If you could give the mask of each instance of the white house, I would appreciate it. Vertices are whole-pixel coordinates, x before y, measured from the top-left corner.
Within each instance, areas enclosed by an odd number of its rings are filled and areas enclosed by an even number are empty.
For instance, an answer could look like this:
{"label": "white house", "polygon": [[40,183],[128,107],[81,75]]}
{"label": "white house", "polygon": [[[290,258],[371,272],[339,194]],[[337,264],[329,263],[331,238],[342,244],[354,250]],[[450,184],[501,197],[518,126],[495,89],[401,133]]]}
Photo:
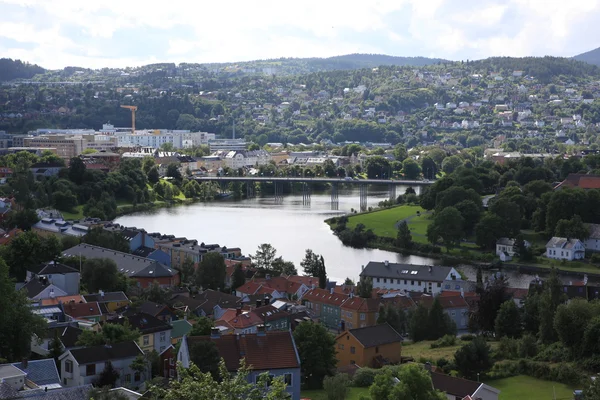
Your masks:
{"label": "white house", "polygon": [[[507,238],[500,238],[496,243],[496,254],[500,257],[502,261],[509,261],[516,254],[518,254],[518,249],[516,245],[516,240]],[[525,247],[530,247],[530,243],[528,241],[524,241]]]}
{"label": "white house", "polygon": [[68,295],[74,295],[79,294],[80,279],[80,275],[79,271],[66,265],[52,261],[34,267],[30,267],[27,272],[27,280],[29,281],[33,279],[46,278],[49,283],[54,285],[64,291]]}
{"label": "white house", "polygon": [[587,228],[589,229],[590,234],[588,238],[584,241],[584,245],[586,250],[595,251],[600,251],[600,224],[587,224]]}
{"label": "white house", "polygon": [[371,261],[361,270],[360,277],[371,278],[374,288],[398,290],[411,291],[418,291],[426,293],[437,294],[444,290],[449,291],[459,291],[465,288],[466,282],[462,279],[460,274],[452,267],[416,265],[391,263],[387,261],[381,262],[375,262]]}
{"label": "white house", "polygon": [[143,382],[143,378],[140,373],[129,368],[136,356],[145,354],[134,340],[110,345],[101,345],[69,350],[62,354],[59,358],[62,381],[63,386],[70,387],[91,384],[95,381],[110,363],[119,374],[119,377],[116,382],[116,386],[134,386]]}
{"label": "white house", "polygon": [[585,246],[579,239],[552,237],[546,246],[546,255],[548,258],[570,260],[568,261],[583,259],[585,258]]}

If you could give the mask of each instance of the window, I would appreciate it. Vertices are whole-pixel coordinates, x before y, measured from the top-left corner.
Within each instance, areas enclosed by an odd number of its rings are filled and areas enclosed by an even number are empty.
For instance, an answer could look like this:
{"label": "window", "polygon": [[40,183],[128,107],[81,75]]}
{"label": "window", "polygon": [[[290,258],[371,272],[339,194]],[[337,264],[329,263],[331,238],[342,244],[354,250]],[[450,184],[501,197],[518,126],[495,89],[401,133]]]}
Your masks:
{"label": "window", "polygon": [[67,378],[63,378],[63,386],[67,386]]}
{"label": "window", "polygon": [[441,283],[439,281],[437,284],[438,289],[439,288],[441,287]]}
{"label": "window", "polygon": [[131,381],[131,374],[126,374],[125,377],[125,382],[130,383]]}
{"label": "window", "polygon": [[73,362],[71,360],[67,360],[65,363],[65,372],[70,373],[74,372],[73,371]]}
{"label": "window", "polygon": [[94,364],[89,364],[87,365],[86,366],[86,376],[92,376],[96,374],[96,365]]}
{"label": "window", "polygon": [[164,342],[166,339],[166,332],[160,332],[160,342]]}
{"label": "window", "polygon": [[376,278],[376,280],[379,284],[380,281],[380,278]]}
{"label": "window", "polygon": [[454,312],[453,310],[451,313],[452,316],[455,316],[456,314],[455,310]]}
{"label": "window", "polygon": [[356,350],[354,346],[351,346],[350,351],[351,354],[355,354],[355,350]]}
{"label": "window", "polygon": [[360,320],[365,320],[366,318],[365,313],[360,313]]}
{"label": "window", "polygon": [[387,278],[383,278],[383,283],[387,283]]}
{"label": "window", "polygon": [[140,373],[141,372],[135,372],[134,378],[136,383],[137,382],[140,381],[141,378]]}
{"label": "window", "polygon": [[290,373],[286,373],[284,376],[284,381],[287,386],[292,386],[292,374]]}
{"label": "window", "polygon": [[418,286],[421,286],[422,284],[422,282],[420,281],[418,281]]}
{"label": "window", "polygon": [[407,285],[407,280],[404,280],[404,284]]}
{"label": "window", "polygon": [[173,366],[175,365],[175,361],[174,358],[171,357],[169,360],[170,360],[169,363],[172,367]]}
{"label": "window", "polygon": [[143,338],[143,344],[144,346],[148,346],[149,344],[149,335],[145,335]]}
{"label": "window", "polygon": [[413,280],[411,280],[411,285],[413,285],[414,287],[415,281]]}

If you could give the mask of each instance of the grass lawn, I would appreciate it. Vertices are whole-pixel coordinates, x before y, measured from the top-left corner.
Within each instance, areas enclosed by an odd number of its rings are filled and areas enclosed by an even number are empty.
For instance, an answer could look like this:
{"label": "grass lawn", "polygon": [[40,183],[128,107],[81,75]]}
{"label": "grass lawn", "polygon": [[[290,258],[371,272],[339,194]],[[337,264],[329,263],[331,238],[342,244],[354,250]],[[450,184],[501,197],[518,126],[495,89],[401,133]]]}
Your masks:
{"label": "grass lawn", "polygon": [[[556,398],[556,400],[571,400],[573,397],[573,388],[563,384],[554,382],[541,380],[526,376],[521,375],[519,376],[485,382],[500,390],[499,400],[548,400]],[[556,392],[556,397],[553,396]]]}
{"label": "grass lawn", "polygon": [[[419,206],[411,206],[405,205],[386,209],[380,210],[369,213],[362,214],[349,217],[348,228],[353,229],[358,223],[365,225],[366,229],[372,229],[377,236],[386,237],[391,237],[395,238],[397,235],[397,230],[395,225],[398,221],[415,216],[413,219],[424,219],[428,217],[424,216],[418,217],[416,215],[417,211],[423,213],[426,211]],[[408,224],[412,223],[412,219]]]}
{"label": "grass lawn", "polygon": [[[326,394],[324,390],[305,390],[301,392],[301,398],[307,398],[313,400],[326,400],[327,398]],[[361,395],[368,395],[368,389],[370,388],[366,388],[350,387],[349,394],[346,400],[358,400]]]}
{"label": "grass lawn", "polygon": [[[413,357],[417,362],[421,356],[422,357],[431,361],[436,361],[442,358],[449,360],[453,359],[455,352],[461,347],[468,342],[460,340],[458,337],[454,346],[436,348],[432,349],[431,345],[434,341],[423,341],[415,343],[404,342],[402,346],[402,356]],[[488,342],[491,348],[494,349],[498,346],[498,342]]]}
{"label": "grass lawn", "polygon": [[71,212],[60,211],[62,215],[65,220],[78,220],[84,218],[83,211],[83,205],[78,205],[80,206],[76,206]]}

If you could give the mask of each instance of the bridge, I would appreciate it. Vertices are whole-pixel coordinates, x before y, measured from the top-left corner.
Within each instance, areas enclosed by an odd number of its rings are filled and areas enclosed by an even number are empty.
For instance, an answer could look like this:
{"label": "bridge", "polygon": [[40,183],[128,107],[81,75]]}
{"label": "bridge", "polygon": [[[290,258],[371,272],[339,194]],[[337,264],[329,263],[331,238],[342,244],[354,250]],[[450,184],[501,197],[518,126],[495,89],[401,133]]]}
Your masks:
{"label": "bridge", "polygon": [[[222,188],[228,183],[233,182],[251,183],[264,182],[269,182],[274,184],[274,194],[276,201],[281,201],[283,197],[283,186],[287,184],[300,183],[302,186],[303,204],[310,205],[311,195],[311,183],[331,184],[331,197],[332,209],[338,209],[339,202],[338,197],[338,187],[340,184],[351,185],[358,185],[360,196],[360,211],[367,210],[368,185],[388,185],[389,200],[396,200],[396,188],[401,185],[406,186],[420,186],[424,187],[433,184],[433,181],[425,180],[361,179],[315,177],[247,176],[242,177],[228,176],[203,176],[194,178],[199,182],[219,182]],[[255,197],[255,190],[254,185],[246,185],[247,194],[247,198]]]}

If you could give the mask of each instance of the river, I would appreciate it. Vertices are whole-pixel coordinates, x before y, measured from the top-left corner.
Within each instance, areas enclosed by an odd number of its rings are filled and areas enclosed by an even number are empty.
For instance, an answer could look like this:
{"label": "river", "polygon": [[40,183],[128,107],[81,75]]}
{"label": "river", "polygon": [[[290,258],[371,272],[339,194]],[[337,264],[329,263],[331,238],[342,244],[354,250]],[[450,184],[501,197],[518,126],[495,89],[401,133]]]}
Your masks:
{"label": "river", "polygon": [[[229,247],[240,247],[245,255],[253,255],[260,244],[269,242],[277,251],[277,256],[281,256],[286,260],[292,261],[301,273],[300,262],[303,258],[306,249],[311,249],[324,257],[329,279],[341,283],[347,276],[356,281],[362,266],[371,261],[388,261],[393,262],[432,265],[440,265],[440,260],[417,256],[406,256],[396,253],[374,249],[356,249],[344,246],[332,232],[324,220],[330,217],[347,213],[353,208],[358,209],[360,204],[358,189],[346,189],[339,192],[339,210],[331,210],[330,194],[312,194],[310,207],[302,204],[302,194],[285,196],[278,204],[273,197],[263,197],[239,201],[225,200],[172,207],[137,213],[120,217],[114,221],[125,226],[143,228],[148,232],[157,232],[195,239],[200,242],[215,243]],[[534,276],[507,271],[510,286],[526,288]],[[388,196],[388,191],[369,188],[368,205],[373,206]],[[475,280],[476,270],[472,266],[464,265],[459,267],[470,280]],[[398,187],[397,194],[404,193],[406,187]]]}

